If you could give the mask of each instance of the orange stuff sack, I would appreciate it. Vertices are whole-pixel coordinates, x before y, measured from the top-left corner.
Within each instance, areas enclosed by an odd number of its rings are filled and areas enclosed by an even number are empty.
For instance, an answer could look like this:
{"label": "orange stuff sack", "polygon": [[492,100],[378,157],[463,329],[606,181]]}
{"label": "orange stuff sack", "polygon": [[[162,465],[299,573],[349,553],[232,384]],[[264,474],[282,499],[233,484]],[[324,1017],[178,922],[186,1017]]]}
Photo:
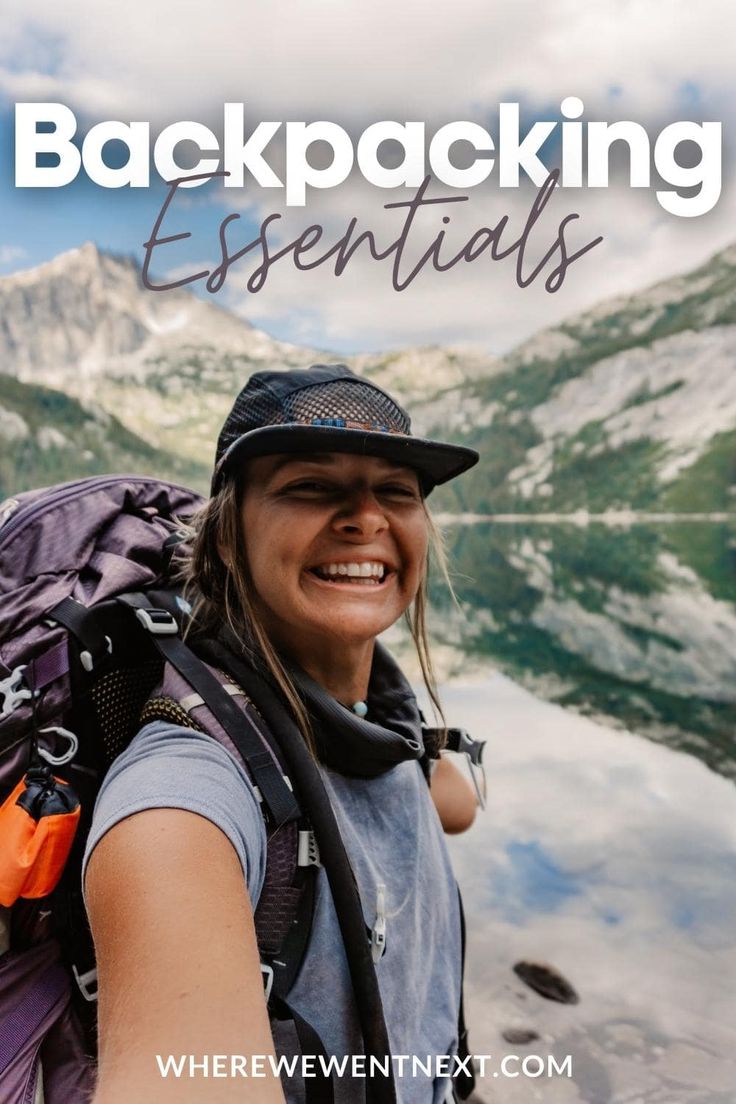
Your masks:
{"label": "orange stuff sack", "polygon": [[47,766],[31,767],[0,807],[0,905],[10,907],[20,898],[42,898],[51,892],[58,882],[70,852],[80,815],[79,799],[70,785],[54,777]]}

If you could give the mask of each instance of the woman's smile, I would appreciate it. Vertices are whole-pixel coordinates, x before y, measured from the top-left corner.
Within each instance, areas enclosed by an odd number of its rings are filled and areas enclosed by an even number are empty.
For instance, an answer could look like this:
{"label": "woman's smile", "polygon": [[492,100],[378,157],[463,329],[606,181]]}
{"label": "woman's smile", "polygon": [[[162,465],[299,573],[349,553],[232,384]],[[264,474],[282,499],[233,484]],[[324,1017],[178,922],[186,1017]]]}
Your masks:
{"label": "woman's smile", "polygon": [[387,584],[394,571],[384,562],[380,560],[363,560],[355,559],[347,562],[341,561],[333,561],[319,564],[308,569],[309,573],[321,582],[341,587],[354,586],[377,588],[382,588]]}
{"label": "woman's smile", "polygon": [[422,581],[426,564],[428,535],[427,519],[416,473],[381,458],[340,453],[312,455],[280,455],[257,458],[248,465],[242,509],[243,538],[253,586],[270,630],[291,654],[303,660],[317,650],[369,645],[408,609]]}

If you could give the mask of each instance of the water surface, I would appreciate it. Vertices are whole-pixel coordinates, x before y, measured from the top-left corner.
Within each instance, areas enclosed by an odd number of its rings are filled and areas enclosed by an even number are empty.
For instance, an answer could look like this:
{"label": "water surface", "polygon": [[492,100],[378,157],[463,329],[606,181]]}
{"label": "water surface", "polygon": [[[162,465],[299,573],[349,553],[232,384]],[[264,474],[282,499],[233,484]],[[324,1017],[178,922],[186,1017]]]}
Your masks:
{"label": "water surface", "polygon": [[[486,1079],[477,1096],[490,1104],[573,1104],[733,1104],[736,1099],[736,760],[736,529],[728,522],[681,521],[620,526],[514,522],[453,525],[448,534],[461,615],[437,588],[432,628],[444,644],[447,716],[487,740],[489,804],[469,833],[451,842],[455,863],[464,892],[470,932],[467,985],[472,1050],[476,1053],[572,1056],[573,1078]],[[519,981],[510,967],[521,958],[552,963],[580,993],[580,1004],[567,1007],[544,1000]],[[509,1027],[535,1030],[541,1037],[525,1046],[507,1044],[500,1033]]]}

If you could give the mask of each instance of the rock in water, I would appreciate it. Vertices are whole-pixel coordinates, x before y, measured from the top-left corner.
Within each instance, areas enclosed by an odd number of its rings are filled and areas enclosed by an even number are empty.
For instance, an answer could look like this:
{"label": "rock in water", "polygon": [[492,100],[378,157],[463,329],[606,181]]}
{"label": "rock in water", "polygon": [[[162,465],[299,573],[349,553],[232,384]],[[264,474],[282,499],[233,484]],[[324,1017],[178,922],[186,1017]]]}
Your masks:
{"label": "rock in water", "polygon": [[502,1038],[507,1042],[513,1045],[525,1045],[539,1039],[539,1034],[535,1030],[522,1028],[508,1028],[501,1032]]}
{"label": "rock in water", "polygon": [[513,965],[513,970],[521,980],[540,995],[547,999],[567,1004],[578,1004],[580,998],[572,985],[552,965],[545,963],[538,963],[522,960]]}

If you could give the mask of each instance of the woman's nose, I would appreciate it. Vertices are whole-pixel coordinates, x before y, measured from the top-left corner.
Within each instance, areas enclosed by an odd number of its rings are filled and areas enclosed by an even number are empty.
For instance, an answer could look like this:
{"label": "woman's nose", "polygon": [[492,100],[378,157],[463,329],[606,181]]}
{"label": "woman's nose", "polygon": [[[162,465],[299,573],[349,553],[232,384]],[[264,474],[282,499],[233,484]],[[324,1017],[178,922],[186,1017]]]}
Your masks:
{"label": "woman's nose", "polygon": [[334,525],[338,531],[344,533],[371,537],[388,528],[388,521],[380,503],[370,491],[361,491],[351,496],[335,518]]}

